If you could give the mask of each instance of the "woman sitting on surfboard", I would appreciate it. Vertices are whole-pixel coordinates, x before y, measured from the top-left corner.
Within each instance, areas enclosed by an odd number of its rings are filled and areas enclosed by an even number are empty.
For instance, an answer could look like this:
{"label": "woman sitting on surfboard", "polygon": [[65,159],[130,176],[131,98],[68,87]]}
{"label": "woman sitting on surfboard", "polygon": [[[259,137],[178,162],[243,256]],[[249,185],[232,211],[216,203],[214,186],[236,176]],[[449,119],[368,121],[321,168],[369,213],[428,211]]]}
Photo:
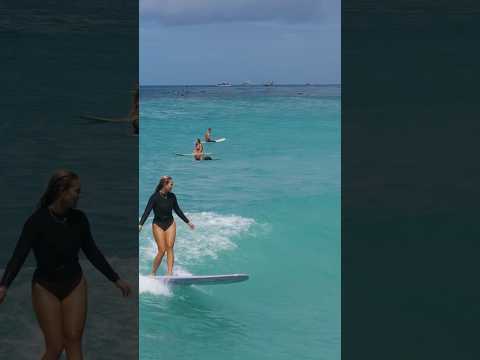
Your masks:
{"label": "woman sitting on surfboard", "polygon": [[214,142],[216,141],[211,138],[212,134],[211,136],[211,130],[213,129],[209,128],[208,128],[204,136],[205,137],[205,141],[208,142]]}
{"label": "woman sitting on surfboard", "polygon": [[195,159],[196,160],[211,160],[213,159],[209,156],[205,156],[204,153],[204,149],[200,139],[198,137],[197,139],[194,146],[193,155]]}
{"label": "woman sitting on surfboard", "polygon": [[211,134],[212,129],[210,128],[208,128],[204,136],[204,143],[218,143],[222,142],[226,140],[226,138],[221,138],[213,139],[212,136],[212,132]]}
{"label": "woman sitting on surfboard", "polygon": [[161,263],[165,252],[167,253],[167,276],[172,276],[173,272],[174,258],[174,253],[173,249],[176,236],[176,224],[172,214],[172,210],[193,230],[195,227],[183,213],[179,206],[175,195],[171,191],[174,184],[171,176],[162,176],[154,192],[151,196],[139,223],[139,232],[153,208],[154,214],[154,219],[152,225],[152,230],[154,238],[158,248],[158,252],[153,261],[151,275],[155,275],[157,270]]}

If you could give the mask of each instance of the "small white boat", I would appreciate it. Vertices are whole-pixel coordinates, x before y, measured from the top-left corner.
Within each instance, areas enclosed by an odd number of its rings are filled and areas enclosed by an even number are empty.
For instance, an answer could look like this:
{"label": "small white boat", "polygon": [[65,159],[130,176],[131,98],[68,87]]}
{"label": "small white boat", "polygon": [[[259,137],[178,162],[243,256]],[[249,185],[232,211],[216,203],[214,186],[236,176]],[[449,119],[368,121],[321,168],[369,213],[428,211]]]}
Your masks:
{"label": "small white boat", "polygon": [[231,83],[227,82],[222,82],[218,84],[215,86],[222,87],[231,87],[232,85]]}
{"label": "small white boat", "polygon": [[273,86],[273,81],[269,81],[265,83],[264,82],[264,86]]}

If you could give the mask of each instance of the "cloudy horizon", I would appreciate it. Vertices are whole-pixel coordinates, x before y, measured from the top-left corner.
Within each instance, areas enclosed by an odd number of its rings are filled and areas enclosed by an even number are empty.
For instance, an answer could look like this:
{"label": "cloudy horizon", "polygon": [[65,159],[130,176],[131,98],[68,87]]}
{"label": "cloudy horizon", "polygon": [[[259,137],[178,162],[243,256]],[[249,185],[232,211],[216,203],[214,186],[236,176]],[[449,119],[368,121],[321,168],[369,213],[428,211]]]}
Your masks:
{"label": "cloudy horizon", "polygon": [[340,1],[296,0],[237,0],[233,1],[211,0],[140,0],[140,82],[144,85],[173,85],[214,84],[224,81],[234,83],[249,81],[256,83],[272,81],[278,84],[337,84],[341,82],[340,67]]}

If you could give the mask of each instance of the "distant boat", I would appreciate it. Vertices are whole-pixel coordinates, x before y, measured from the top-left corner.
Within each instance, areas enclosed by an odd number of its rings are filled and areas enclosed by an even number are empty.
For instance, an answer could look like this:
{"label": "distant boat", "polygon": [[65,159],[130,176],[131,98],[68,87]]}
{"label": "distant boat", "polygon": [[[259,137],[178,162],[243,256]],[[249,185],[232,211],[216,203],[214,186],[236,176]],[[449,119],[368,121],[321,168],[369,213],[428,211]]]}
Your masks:
{"label": "distant boat", "polygon": [[243,86],[248,86],[255,85],[250,81],[245,81],[240,84]]}
{"label": "distant boat", "polygon": [[222,82],[218,84],[215,86],[222,87],[231,87],[232,85],[231,83],[227,82]]}
{"label": "distant boat", "polygon": [[273,81],[269,81],[265,83],[264,82],[264,86],[273,86]]}

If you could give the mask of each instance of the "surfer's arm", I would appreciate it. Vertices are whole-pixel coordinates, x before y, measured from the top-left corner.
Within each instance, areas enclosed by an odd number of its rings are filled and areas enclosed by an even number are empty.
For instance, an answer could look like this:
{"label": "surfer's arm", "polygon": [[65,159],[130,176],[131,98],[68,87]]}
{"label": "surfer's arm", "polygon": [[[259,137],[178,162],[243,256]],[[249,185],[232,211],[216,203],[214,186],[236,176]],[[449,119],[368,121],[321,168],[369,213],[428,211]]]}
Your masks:
{"label": "surfer's arm", "polygon": [[32,246],[32,241],[36,234],[35,230],[35,226],[30,219],[25,223],[25,224],[12,256],[6,268],[2,278],[0,282],[0,287],[4,287],[8,288],[15,278],[23,265],[29,253]]}
{"label": "surfer's arm", "polygon": [[190,222],[190,221],[184,214],[180,208],[178,204],[176,196],[173,193],[174,199],[173,209],[178,216],[186,223],[189,224]]}
{"label": "surfer's arm", "polygon": [[95,267],[99,271],[112,282],[116,282],[119,278],[118,274],[115,272],[104,256],[98,248],[92,236],[89,223],[87,217],[82,213],[81,223],[82,229],[82,243],[81,247],[84,253],[88,259]]}
{"label": "surfer's arm", "polygon": [[148,203],[140,220],[139,226],[143,226],[153,208],[154,204],[154,196],[153,194],[150,198]]}

